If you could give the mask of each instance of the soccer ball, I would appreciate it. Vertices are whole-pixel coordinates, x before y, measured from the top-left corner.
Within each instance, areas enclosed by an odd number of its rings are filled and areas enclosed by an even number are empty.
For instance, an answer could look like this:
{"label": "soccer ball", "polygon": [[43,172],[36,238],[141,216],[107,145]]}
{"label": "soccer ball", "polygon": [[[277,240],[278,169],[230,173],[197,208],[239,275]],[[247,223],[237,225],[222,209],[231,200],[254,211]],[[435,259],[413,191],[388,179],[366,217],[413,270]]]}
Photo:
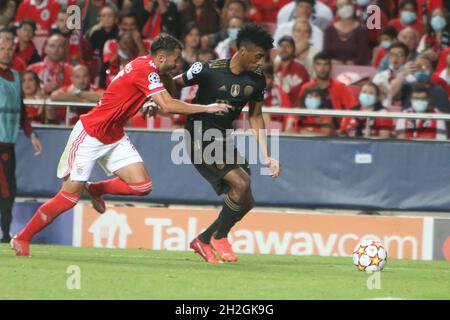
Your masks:
{"label": "soccer ball", "polygon": [[362,271],[370,272],[379,271],[383,270],[387,261],[387,252],[380,241],[372,240],[364,240],[359,243],[355,248],[353,252],[353,262],[358,269]]}

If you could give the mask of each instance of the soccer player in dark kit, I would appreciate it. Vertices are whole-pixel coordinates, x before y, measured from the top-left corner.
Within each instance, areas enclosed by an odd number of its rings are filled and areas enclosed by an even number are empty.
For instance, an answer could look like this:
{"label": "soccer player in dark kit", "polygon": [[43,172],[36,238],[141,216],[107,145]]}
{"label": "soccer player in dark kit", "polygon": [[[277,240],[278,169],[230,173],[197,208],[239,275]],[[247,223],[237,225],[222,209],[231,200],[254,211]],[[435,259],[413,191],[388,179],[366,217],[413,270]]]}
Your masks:
{"label": "soccer player in dark kit", "polygon": [[[249,123],[256,136],[259,148],[263,156],[263,164],[271,168],[273,179],[280,175],[280,163],[269,156],[265,139],[265,127],[262,111],[265,88],[265,79],[260,69],[265,61],[266,52],[273,47],[273,39],[263,28],[255,24],[248,24],[241,29],[237,37],[237,52],[229,59],[194,63],[188,71],[174,78],[175,83],[179,88],[198,84],[199,88],[195,99],[196,103],[210,103],[219,101],[232,106],[231,112],[211,114],[201,113],[189,116],[186,124],[188,148],[192,162],[201,175],[212,185],[218,195],[225,194],[222,209],[218,217],[207,229],[191,242],[190,247],[207,262],[212,263],[220,262],[215,255],[215,251],[223,262],[236,262],[238,258],[228,241],[228,234],[232,227],[239,221],[253,208],[255,203],[251,191],[250,171],[248,164],[234,147],[229,146],[230,137],[226,130],[232,128],[232,122],[238,118],[244,106],[248,104],[249,108]],[[223,136],[223,161],[218,161],[209,165],[203,158],[203,152],[211,142],[201,138],[208,129],[219,129]],[[195,160],[200,157],[200,162]]]}

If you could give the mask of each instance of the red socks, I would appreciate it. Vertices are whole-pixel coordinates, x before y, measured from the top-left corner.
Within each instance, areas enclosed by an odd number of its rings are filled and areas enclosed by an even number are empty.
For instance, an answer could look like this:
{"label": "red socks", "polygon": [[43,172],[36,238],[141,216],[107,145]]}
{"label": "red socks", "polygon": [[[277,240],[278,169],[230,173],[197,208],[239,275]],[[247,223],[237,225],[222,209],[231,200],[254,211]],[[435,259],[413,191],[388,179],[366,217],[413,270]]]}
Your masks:
{"label": "red socks", "polygon": [[99,196],[105,194],[128,195],[132,195],[143,196],[148,195],[152,190],[152,181],[148,180],[138,183],[129,184],[117,177],[112,179],[93,183],[89,184],[89,192],[96,196]]}
{"label": "red socks", "polygon": [[50,224],[57,216],[75,206],[78,201],[80,197],[79,195],[70,193],[64,191],[60,191],[56,196],[45,203],[39,208],[25,227],[17,236],[20,240],[31,241],[34,235],[41,231],[45,227]]}

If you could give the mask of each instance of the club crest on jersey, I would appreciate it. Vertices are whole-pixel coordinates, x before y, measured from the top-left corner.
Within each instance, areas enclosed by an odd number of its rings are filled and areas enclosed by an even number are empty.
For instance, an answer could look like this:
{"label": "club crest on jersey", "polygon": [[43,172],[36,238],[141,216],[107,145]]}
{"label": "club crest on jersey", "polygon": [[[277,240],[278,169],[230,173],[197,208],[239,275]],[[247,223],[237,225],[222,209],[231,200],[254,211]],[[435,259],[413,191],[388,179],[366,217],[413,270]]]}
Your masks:
{"label": "club crest on jersey", "polygon": [[240,85],[236,84],[233,84],[231,87],[231,94],[233,97],[237,97],[239,95],[240,91]]}
{"label": "club crest on jersey", "polygon": [[50,15],[49,10],[46,9],[42,11],[40,15],[40,16],[43,21],[47,21],[49,19]]}
{"label": "club crest on jersey", "polygon": [[160,79],[159,75],[155,72],[153,72],[149,74],[148,79],[151,84],[160,83]]}

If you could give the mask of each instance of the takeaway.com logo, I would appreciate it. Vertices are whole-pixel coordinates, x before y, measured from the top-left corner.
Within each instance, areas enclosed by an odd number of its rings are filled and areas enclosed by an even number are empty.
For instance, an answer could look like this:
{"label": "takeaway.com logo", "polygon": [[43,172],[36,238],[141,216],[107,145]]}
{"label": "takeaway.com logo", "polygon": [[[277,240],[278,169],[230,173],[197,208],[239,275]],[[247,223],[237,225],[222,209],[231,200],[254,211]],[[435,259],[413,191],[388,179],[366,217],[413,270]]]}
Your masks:
{"label": "takeaway.com logo", "polygon": [[[309,255],[332,256],[350,256],[359,240],[374,239],[382,241],[389,253],[397,253],[394,257],[400,259],[407,258],[418,259],[418,240],[415,236],[382,235],[370,234],[360,235],[353,233],[346,233],[342,234],[332,233],[327,235],[319,232],[288,232],[252,230],[237,227],[237,231],[231,232],[229,238],[236,253],[252,253],[287,255]],[[198,233],[198,219],[194,217],[189,217],[186,227],[174,225],[171,218],[145,218],[145,224],[153,229],[150,247],[155,250],[170,250],[179,251],[188,250],[188,244]]]}
{"label": "takeaway.com logo", "polygon": [[[389,258],[406,259],[425,259],[427,250],[422,247],[428,247],[423,236],[424,224],[422,218],[383,217],[325,214],[307,214],[251,211],[232,231],[229,237],[237,253],[250,253],[292,255],[350,256],[358,241],[366,239],[380,240],[388,250]],[[102,223],[100,231],[107,227],[120,225],[119,221],[115,222],[114,219],[121,219],[127,222],[126,241],[120,239],[120,232],[105,232],[101,242],[101,246],[127,248],[144,248],[156,250],[188,250],[189,242],[211,223],[217,216],[217,210],[113,207],[120,215],[111,215],[106,226]],[[78,216],[74,234],[78,235],[78,245],[89,246],[99,246],[98,232],[93,232],[100,216],[89,206],[83,206]]]}

